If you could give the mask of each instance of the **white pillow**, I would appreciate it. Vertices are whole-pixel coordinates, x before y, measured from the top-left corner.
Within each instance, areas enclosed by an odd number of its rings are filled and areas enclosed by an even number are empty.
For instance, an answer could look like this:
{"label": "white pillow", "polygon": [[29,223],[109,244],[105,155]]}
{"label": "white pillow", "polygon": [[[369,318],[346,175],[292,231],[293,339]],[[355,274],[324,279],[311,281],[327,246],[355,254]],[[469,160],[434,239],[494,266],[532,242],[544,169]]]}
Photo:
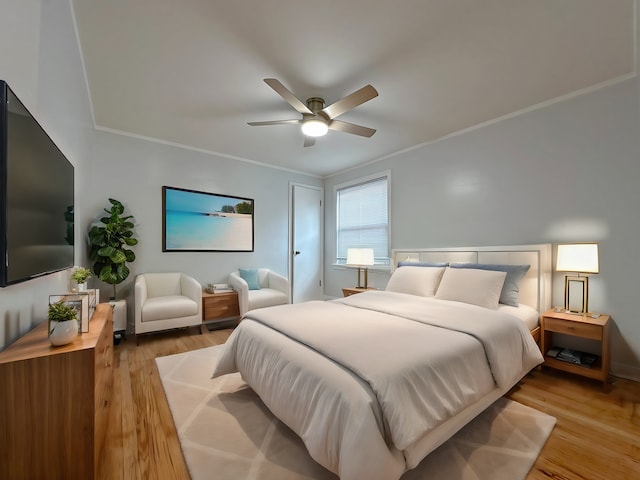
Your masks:
{"label": "white pillow", "polygon": [[497,309],[500,296],[507,272],[473,269],[446,268],[436,292],[435,297],[439,299],[457,301],[476,305],[491,309]]}
{"label": "white pillow", "polygon": [[433,297],[446,267],[425,267],[403,266],[396,269],[389,280],[385,290],[399,293],[403,293],[426,297]]}

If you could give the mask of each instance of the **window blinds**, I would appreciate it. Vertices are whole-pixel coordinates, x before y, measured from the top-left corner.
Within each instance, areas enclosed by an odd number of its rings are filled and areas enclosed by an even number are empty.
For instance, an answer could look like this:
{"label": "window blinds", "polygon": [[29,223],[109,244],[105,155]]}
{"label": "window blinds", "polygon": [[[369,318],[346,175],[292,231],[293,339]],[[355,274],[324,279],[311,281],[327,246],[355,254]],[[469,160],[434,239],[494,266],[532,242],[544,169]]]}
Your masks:
{"label": "window blinds", "polygon": [[388,262],[388,179],[386,175],[375,179],[347,186],[337,190],[337,258],[339,262],[346,259],[348,247],[373,248],[376,264]]}

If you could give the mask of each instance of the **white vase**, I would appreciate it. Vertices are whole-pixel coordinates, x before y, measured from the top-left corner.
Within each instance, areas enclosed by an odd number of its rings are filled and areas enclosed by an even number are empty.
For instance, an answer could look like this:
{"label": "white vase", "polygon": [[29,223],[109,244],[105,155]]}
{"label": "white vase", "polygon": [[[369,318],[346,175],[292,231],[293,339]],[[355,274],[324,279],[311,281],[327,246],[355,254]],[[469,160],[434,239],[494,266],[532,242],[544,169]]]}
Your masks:
{"label": "white vase", "polygon": [[79,333],[79,325],[77,319],[70,320],[59,322],[51,322],[49,326],[49,335],[50,343],[54,346],[60,346],[65,345],[73,341]]}
{"label": "white vase", "polygon": [[82,282],[84,283],[77,283],[77,290],[80,292],[82,292],[87,290],[87,282]]}

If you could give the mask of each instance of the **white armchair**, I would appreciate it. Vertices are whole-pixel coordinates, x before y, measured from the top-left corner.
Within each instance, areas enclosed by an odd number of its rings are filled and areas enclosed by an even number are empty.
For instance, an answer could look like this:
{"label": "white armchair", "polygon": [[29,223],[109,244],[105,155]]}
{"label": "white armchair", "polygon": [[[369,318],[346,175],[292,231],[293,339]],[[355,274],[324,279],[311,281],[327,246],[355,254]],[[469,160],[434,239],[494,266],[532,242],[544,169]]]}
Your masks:
{"label": "white armchair", "polygon": [[248,284],[240,275],[239,271],[232,272],[229,276],[228,281],[229,285],[238,292],[239,309],[241,318],[248,311],[254,309],[290,303],[289,282],[287,278],[279,274],[268,269],[260,268],[257,270],[259,289],[254,289],[250,290]]}
{"label": "white armchair", "polygon": [[175,272],[173,273],[149,273],[137,275],[135,283],[135,327],[136,343],[140,334],[175,328],[194,326],[202,324],[202,287],[198,281],[183,273]]}

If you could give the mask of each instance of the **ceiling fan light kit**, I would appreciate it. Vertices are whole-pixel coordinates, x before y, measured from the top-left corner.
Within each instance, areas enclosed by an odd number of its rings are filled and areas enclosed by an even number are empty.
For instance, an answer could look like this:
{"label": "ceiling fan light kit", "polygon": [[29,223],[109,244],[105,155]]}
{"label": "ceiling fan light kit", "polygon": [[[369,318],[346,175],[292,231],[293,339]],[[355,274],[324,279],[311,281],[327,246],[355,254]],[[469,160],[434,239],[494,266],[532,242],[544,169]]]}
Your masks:
{"label": "ceiling fan light kit", "polygon": [[367,85],[327,107],[324,106],[324,99],[317,97],[312,97],[306,100],[306,104],[300,100],[280,82],[276,79],[268,78],[263,80],[297,111],[304,117],[299,120],[283,120],[256,122],[247,122],[252,126],[278,125],[285,124],[300,124],[305,138],[304,146],[314,146],[316,137],[325,135],[329,129],[366,137],[371,137],[377,130],[334,119],[338,116],[378,96],[376,89],[372,85]]}
{"label": "ceiling fan light kit", "polygon": [[317,118],[310,118],[310,119],[302,121],[301,129],[303,133],[308,136],[315,137],[325,136],[328,131],[328,127],[325,121]]}

